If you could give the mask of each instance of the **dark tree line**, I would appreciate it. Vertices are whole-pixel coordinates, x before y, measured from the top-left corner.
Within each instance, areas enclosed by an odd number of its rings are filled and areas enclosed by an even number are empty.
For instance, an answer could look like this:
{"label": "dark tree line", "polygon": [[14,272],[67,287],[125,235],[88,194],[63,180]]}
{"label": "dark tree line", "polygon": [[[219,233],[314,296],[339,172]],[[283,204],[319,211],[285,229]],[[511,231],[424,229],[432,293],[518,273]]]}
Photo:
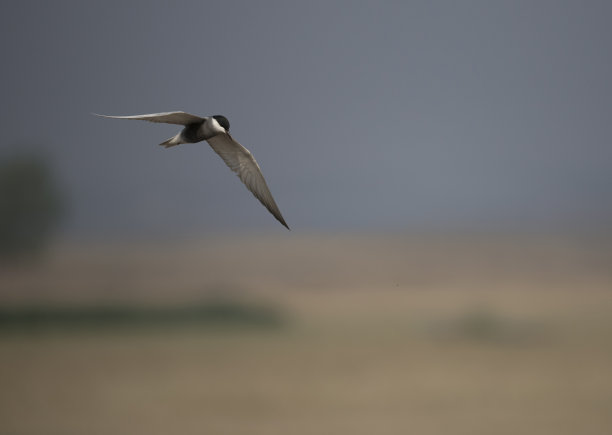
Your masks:
{"label": "dark tree line", "polygon": [[50,168],[45,159],[35,155],[22,155],[0,161],[0,258],[21,258],[39,254],[47,244],[54,232],[58,229],[63,209],[61,194]]}

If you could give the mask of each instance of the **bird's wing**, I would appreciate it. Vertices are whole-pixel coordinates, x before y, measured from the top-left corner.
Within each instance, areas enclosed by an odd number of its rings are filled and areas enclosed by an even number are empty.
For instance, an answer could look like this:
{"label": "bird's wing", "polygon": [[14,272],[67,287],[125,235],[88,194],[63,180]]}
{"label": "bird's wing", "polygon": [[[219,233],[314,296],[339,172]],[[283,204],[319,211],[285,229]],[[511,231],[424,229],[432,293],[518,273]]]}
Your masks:
{"label": "bird's wing", "polygon": [[149,114],[126,116],[114,116],[95,114],[94,115],[108,118],[138,120],[144,120],[152,122],[173,124],[180,125],[186,125],[194,123],[200,123],[204,121],[204,118],[181,111],[176,111],[174,112],[168,112]]}
{"label": "bird's wing", "polygon": [[223,133],[206,140],[213,149],[224,161],[231,170],[237,174],[240,179],[253,194],[268,210],[278,221],[288,229],[289,228],[273,198],[259,166],[249,150],[244,147],[232,138],[229,134]]}

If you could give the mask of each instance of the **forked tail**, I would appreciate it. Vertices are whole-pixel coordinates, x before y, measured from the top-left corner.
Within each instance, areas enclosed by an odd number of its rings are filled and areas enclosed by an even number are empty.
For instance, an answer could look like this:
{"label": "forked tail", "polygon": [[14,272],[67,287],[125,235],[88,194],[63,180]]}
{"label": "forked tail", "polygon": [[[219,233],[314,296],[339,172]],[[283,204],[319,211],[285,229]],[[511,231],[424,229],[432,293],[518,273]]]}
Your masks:
{"label": "forked tail", "polygon": [[166,148],[172,147],[184,143],[181,139],[181,135],[180,133],[158,145],[163,146]]}

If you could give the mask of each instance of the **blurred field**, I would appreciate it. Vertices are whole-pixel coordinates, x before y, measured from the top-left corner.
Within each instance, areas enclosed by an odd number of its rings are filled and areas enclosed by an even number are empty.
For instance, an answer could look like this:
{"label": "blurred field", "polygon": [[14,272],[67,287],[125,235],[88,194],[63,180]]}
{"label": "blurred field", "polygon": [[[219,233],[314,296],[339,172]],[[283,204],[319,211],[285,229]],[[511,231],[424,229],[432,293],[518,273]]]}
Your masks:
{"label": "blurred field", "polygon": [[170,243],[59,245],[47,262],[31,267],[4,267],[0,278],[2,307],[65,306],[183,307],[223,296],[242,303],[274,308],[288,320],[276,329],[252,327],[220,329],[190,324],[175,328],[160,325],[144,328],[0,330],[0,433],[15,434],[375,434],[600,434],[612,432],[612,239],[578,236],[309,236],[293,234],[282,238],[210,239]]}

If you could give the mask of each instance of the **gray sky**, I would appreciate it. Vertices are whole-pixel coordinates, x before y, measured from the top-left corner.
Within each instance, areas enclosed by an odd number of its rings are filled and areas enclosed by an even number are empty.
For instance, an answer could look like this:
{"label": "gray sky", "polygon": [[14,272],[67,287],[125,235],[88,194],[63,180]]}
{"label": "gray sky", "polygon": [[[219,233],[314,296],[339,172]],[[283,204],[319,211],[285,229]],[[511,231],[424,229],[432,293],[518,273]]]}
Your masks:
{"label": "gray sky", "polygon": [[603,226],[612,222],[612,3],[608,1],[525,1],[301,2],[129,2],[4,2],[0,9],[0,24],[3,154],[18,147],[42,146],[54,163],[73,205],[65,230],[72,235],[93,235],[231,230],[284,231],[205,143],[164,150],[156,145],[176,133],[176,126],[102,119],[91,116],[91,112],[119,115],[181,110],[203,115],[224,114],[231,120],[233,136],[253,152],[288,223],[298,231],[354,229],[361,230],[455,228],[554,228]]}

